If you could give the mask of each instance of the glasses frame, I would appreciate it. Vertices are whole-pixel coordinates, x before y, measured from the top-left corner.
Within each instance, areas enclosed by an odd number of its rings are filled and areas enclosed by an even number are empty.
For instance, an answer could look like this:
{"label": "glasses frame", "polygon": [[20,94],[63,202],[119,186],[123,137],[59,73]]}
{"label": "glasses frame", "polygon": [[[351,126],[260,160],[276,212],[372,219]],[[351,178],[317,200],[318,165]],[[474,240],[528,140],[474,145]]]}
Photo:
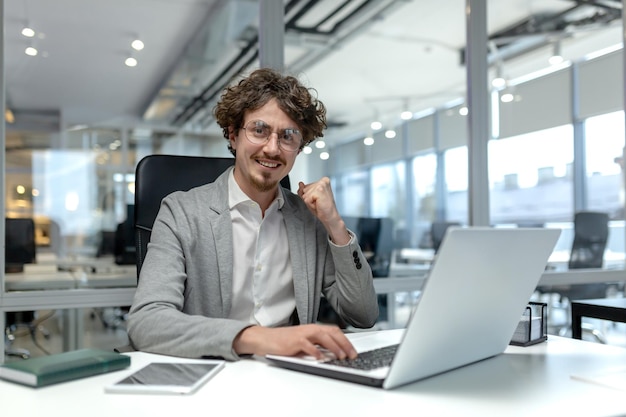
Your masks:
{"label": "glasses frame", "polygon": [[[283,151],[292,153],[293,152],[297,152],[302,149],[304,141],[302,134],[299,129],[288,128],[277,131],[272,130],[271,126],[264,121],[259,119],[249,121],[241,128],[244,132],[244,135],[249,142],[256,145],[262,145],[266,144],[269,140],[272,133],[276,133],[277,136],[278,146]],[[282,135],[278,134],[287,130],[291,130],[297,133],[300,137],[300,143],[296,149],[291,149],[285,148],[283,143],[281,140],[281,136]],[[261,139],[255,137],[251,138],[247,134],[249,128],[256,127],[259,122],[268,128],[270,132],[264,140],[259,140]]]}

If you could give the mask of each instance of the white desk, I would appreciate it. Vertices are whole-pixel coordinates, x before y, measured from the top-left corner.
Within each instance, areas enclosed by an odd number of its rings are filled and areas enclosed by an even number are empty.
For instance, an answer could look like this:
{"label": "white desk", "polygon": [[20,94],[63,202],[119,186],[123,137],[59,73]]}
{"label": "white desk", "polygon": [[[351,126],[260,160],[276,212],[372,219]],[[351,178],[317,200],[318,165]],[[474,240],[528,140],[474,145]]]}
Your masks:
{"label": "white desk", "polygon": [[[45,415],[49,417],[147,416],[159,417],[207,415],[294,416],[386,416],[390,415],[497,416],[543,416],[547,415],[592,416],[623,415],[626,411],[626,403],[623,392],[572,379],[570,374],[591,372],[626,363],[626,349],[551,336],[548,342],[526,348],[509,347],[504,355],[389,391],[285,370],[270,365],[261,360],[245,360],[227,363],[225,369],[192,396],[166,396],[105,394],[102,387],[130,373],[130,369],[37,389],[0,381],[0,396],[8,401],[2,401],[2,415]],[[167,357],[133,352],[131,369],[137,369],[150,360],[167,360]]]}

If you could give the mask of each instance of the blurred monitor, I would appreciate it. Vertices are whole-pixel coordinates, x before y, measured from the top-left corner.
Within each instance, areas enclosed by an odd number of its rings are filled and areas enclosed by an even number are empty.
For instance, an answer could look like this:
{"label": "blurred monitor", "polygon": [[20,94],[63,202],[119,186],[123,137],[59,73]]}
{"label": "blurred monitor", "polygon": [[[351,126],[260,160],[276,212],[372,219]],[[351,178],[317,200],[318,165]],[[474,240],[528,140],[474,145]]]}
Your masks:
{"label": "blurred monitor", "polygon": [[115,247],[114,251],[115,259],[115,263],[119,265],[129,265],[136,264],[136,251],[134,227],[134,205],[127,205],[127,215],[126,220],[118,225],[115,232]]}
{"label": "blurred monitor", "polygon": [[25,264],[36,263],[35,225],[33,219],[27,218],[5,218],[5,272],[22,272]]}

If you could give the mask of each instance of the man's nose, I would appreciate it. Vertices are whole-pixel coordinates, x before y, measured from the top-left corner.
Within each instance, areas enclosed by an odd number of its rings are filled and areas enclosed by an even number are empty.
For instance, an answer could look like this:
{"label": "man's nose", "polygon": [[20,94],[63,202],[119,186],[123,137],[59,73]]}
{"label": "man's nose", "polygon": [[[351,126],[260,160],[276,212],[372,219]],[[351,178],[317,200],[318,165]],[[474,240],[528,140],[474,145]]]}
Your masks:
{"label": "man's nose", "polygon": [[265,145],[265,149],[271,151],[275,153],[278,153],[280,148],[279,145],[279,140],[278,135],[276,132],[272,132],[269,136],[267,141]]}

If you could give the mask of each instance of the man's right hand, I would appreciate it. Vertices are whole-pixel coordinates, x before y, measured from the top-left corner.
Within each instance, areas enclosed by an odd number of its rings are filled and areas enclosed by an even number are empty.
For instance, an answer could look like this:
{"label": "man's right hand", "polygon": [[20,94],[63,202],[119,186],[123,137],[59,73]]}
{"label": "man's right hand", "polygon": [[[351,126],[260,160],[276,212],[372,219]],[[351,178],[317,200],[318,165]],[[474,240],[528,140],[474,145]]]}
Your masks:
{"label": "man's right hand", "polygon": [[307,324],[297,326],[273,328],[254,326],[244,329],[235,339],[233,343],[234,350],[239,354],[253,354],[263,356],[269,354],[292,356],[303,353],[321,359],[323,355],[319,348],[324,348],[332,353],[339,359],[349,358],[353,359],[357,357],[357,352],[339,327],[330,325]]}

